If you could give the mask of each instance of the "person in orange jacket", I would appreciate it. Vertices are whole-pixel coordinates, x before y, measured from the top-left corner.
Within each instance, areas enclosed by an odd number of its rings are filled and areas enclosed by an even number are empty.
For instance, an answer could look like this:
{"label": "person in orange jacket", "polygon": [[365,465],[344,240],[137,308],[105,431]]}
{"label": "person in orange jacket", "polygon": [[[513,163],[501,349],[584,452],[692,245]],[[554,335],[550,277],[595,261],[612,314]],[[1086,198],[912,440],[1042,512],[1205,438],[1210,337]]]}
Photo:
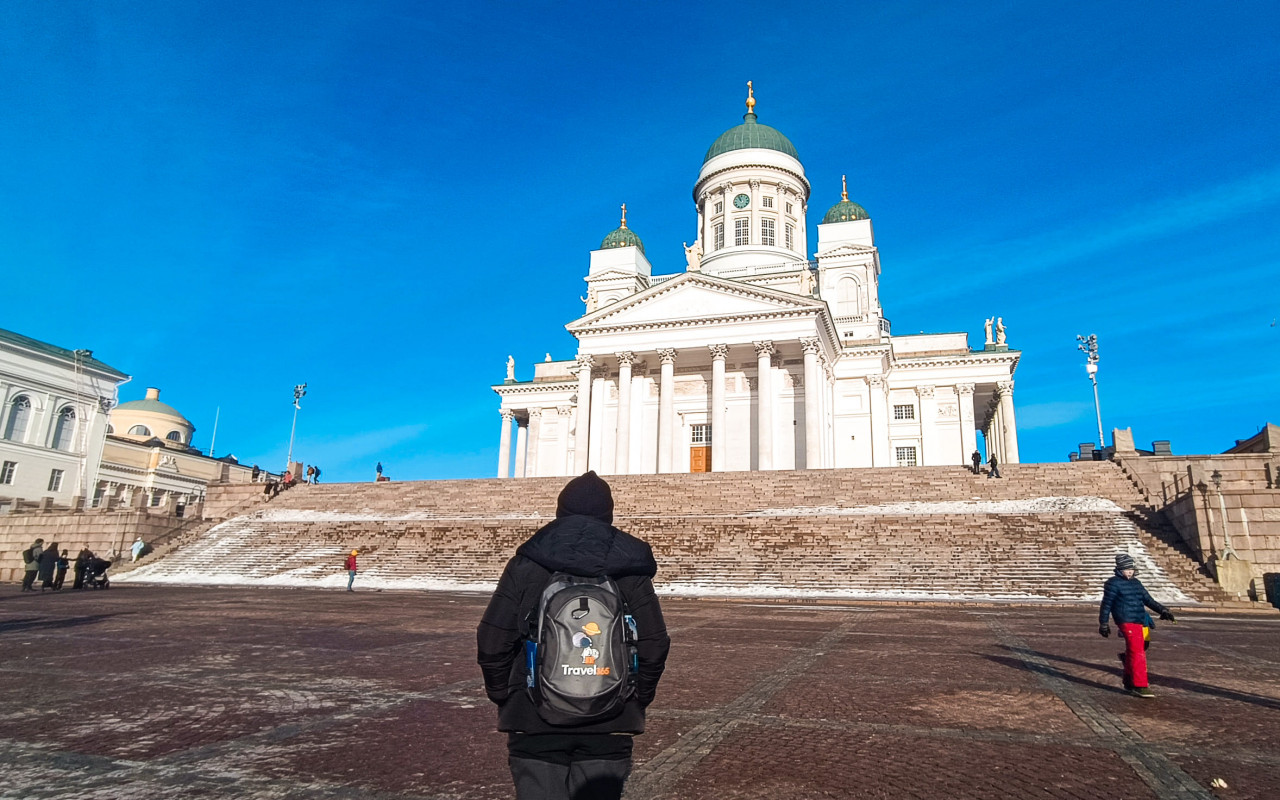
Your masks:
{"label": "person in orange jacket", "polygon": [[352,550],[346,559],[345,566],[349,575],[347,591],[354,591],[353,586],[354,579],[357,573],[357,560],[358,550]]}

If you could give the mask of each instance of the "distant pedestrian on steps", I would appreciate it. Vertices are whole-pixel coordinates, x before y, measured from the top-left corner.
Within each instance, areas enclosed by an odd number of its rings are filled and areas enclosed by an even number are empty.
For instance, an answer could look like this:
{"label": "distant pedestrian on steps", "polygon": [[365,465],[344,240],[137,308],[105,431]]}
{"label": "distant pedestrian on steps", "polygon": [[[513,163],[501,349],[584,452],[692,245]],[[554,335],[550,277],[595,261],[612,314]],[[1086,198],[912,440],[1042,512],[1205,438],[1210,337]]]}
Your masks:
{"label": "distant pedestrian on steps", "polygon": [[379,461],[376,466],[376,480],[381,480],[383,473],[383,465]]}
{"label": "distant pedestrian on steps", "polygon": [[358,550],[352,550],[350,554],[346,557],[345,567],[348,572],[348,582],[347,591],[350,592],[354,591],[353,584],[355,578],[358,570],[357,561]]}
{"label": "distant pedestrian on steps", "polygon": [[975,449],[971,455],[972,469],[973,474],[978,475],[980,474],[981,455],[978,450]]}
{"label": "distant pedestrian on steps", "polygon": [[318,485],[321,472],[320,468],[316,465],[313,469],[312,479],[312,483]]}
{"label": "distant pedestrian on steps", "polygon": [[996,456],[993,452],[988,459],[989,472],[988,473],[988,478],[1001,478],[998,467],[998,461]]}

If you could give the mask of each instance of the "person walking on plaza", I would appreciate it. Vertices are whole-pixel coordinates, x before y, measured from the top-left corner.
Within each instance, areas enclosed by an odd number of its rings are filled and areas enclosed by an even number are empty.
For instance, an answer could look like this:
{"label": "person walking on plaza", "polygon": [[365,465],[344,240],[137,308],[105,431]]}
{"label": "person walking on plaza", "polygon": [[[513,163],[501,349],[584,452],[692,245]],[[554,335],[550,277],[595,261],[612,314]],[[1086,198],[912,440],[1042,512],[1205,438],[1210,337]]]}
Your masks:
{"label": "person walking on plaza", "polygon": [[78,590],[83,588],[84,584],[84,575],[90,561],[95,557],[85,544],[74,562],[74,578],[73,589]]}
{"label": "person walking on plaza", "polygon": [[[652,582],[657,569],[650,545],[612,526],[614,502],[608,484],[592,471],[571,480],[558,496],[556,518],[519,546],[506,566],[477,630],[478,658],[488,698],[498,706],[498,729],[508,734],[509,764],[518,800],[586,798],[619,799],[630,772],[633,736],[644,732],[646,707],[653,701],[671,644]],[[609,711],[566,721],[566,711],[551,708],[552,689],[540,693],[538,684],[560,674],[554,662],[547,671],[538,666],[571,632],[573,649],[555,651],[570,659],[563,672],[594,687],[597,676],[605,676],[626,689],[610,697]],[[559,614],[571,614],[578,631],[564,628],[559,638],[540,623],[534,631],[532,619],[547,620],[563,585],[585,594],[604,586],[608,597],[620,600],[629,633],[627,683],[618,682],[617,665],[601,658],[602,651],[616,653],[619,640],[608,637],[594,619],[582,623],[588,614],[613,614],[602,619],[611,632],[623,630],[615,625],[619,608],[600,604],[591,612],[586,596],[559,608]]]}
{"label": "person walking on plaza", "polygon": [[980,474],[981,455],[976,448],[971,455],[972,469],[973,474],[978,475]]}
{"label": "person walking on plaza", "polygon": [[357,561],[358,550],[353,549],[346,558],[345,567],[348,572],[348,582],[347,591],[353,592],[353,583],[358,570]]}
{"label": "person walking on plaza", "polygon": [[56,570],[52,588],[59,591],[62,588],[66,573],[69,566],[68,551],[64,549],[56,560]]}
{"label": "person walking on plaza", "polygon": [[59,556],[58,543],[52,543],[41,552],[39,558],[39,578],[41,582],[41,591],[53,588],[54,577]]}
{"label": "person walking on plaza", "polygon": [[990,453],[988,460],[989,471],[988,474],[988,478],[1001,478],[998,467],[998,461],[995,453]]}
{"label": "person walking on plaza", "polygon": [[1145,609],[1149,608],[1158,613],[1161,619],[1176,623],[1175,617],[1169,609],[1152,598],[1143,585],[1136,577],[1137,570],[1134,559],[1125,552],[1115,556],[1115,575],[1105,582],[1099,614],[1099,634],[1105,638],[1111,635],[1110,618],[1114,619],[1127,648],[1121,658],[1124,665],[1124,685],[1133,695],[1144,698],[1154,698],[1148,680],[1145,644],[1145,624],[1150,618]]}
{"label": "person walking on plaza", "polygon": [[39,560],[43,550],[43,539],[38,537],[27,550],[23,551],[24,573],[24,578],[21,591],[34,591],[33,585],[38,575],[39,567]]}

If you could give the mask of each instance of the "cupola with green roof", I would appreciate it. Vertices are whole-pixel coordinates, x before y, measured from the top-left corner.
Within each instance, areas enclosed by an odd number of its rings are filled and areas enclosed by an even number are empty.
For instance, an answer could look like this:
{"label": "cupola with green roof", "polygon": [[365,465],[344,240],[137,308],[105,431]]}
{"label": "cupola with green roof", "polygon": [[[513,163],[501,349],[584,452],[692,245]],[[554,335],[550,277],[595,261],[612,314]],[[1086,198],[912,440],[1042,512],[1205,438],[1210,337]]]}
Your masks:
{"label": "cupola with green roof", "polygon": [[756,102],[753,95],[752,81],[748,81],[749,95],[746,102],[749,111],[743,116],[744,122],[722,133],[711,146],[704,157],[704,164],[715,157],[727,152],[744,149],[767,149],[782,152],[799,161],[799,156],[794,146],[786,136],[770,126],[758,123],[754,108]]}
{"label": "cupola with green roof", "polygon": [[620,227],[607,235],[602,242],[600,249],[623,247],[637,247],[643,254],[644,246],[639,236],[627,227],[626,216],[626,207],[625,203],[621,206],[622,214]]}
{"label": "cupola with green roof", "polygon": [[842,176],[842,199],[828,210],[823,219],[823,224],[827,224],[857,220],[869,220],[870,216],[864,208],[848,199],[846,176]]}

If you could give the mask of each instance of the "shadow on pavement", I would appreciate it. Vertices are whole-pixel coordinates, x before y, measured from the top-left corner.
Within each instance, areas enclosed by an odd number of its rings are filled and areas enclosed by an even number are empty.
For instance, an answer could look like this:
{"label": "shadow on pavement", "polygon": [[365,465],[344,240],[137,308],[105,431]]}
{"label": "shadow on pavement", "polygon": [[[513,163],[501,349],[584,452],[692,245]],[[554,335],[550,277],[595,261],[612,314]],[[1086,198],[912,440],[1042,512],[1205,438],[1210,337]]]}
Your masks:
{"label": "shadow on pavement", "polygon": [[114,613],[62,618],[52,618],[37,617],[9,620],[0,622],[0,634],[35,631],[40,630],[55,630],[71,628],[94,624],[118,616],[129,615],[135,612],[116,612]]}

